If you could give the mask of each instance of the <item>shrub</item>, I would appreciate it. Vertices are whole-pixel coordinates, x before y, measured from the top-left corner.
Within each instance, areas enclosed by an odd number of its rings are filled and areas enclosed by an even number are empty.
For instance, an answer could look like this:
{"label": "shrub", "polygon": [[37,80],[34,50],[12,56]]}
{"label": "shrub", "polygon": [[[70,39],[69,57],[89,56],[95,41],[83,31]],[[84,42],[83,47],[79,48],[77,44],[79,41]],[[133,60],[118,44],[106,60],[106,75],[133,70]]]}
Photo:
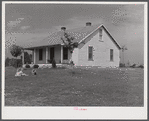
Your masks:
{"label": "shrub", "polygon": [[120,63],[119,67],[125,67],[125,64],[121,63]]}
{"label": "shrub", "polygon": [[30,65],[27,64],[25,67],[28,68],[30,68]]}
{"label": "shrub", "polygon": [[137,67],[139,68],[144,68],[144,65],[140,65],[140,66]]}
{"label": "shrub", "polygon": [[22,65],[22,60],[20,59],[15,59],[13,58],[9,60],[9,66],[11,66],[15,67],[15,68],[23,66]]}
{"label": "shrub", "polygon": [[29,52],[24,52],[24,63],[31,64],[32,59],[31,56],[33,55],[29,54],[27,53]]}
{"label": "shrub", "polygon": [[54,58],[52,62],[52,67],[55,68],[56,68],[56,62]]}
{"label": "shrub", "polygon": [[5,61],[5,66],[9,66],[10,59],[8,58],[6,58]]}
{"label": "shrub", "polygon": [[136,66],[136,64],[134,64],[131,66],[129,67],[135,68]]}
{"label": "shrub", "polygon": [[17,65],[18,67],[22,67],[22,60],[21,59],[17,59]]}
{"label": "shrub", "polygon": [[74,62],[72,61],[71,60],[70,65],[74,65]]}
{"label": "shrub", "polygon": [[52,59],[48,60],[47,59],[48,63],[52,63]]}
{"label": "shrub", "polygon": [[16,67],[16,61],[13,57],[12,60],[11,58],[9,62],[10,66]]}
{"label": "shrub", "polygon": [[34,65],[33,68],[39,68],[39,65]]}

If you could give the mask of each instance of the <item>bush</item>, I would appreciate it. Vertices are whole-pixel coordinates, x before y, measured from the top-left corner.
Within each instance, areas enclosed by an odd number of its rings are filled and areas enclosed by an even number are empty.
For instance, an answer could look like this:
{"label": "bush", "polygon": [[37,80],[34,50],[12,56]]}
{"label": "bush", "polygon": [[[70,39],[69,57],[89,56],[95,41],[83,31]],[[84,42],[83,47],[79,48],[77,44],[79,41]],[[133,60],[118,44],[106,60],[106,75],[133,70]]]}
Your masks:
{"label": "bush", "polygon": [[52,67],[55,68],[56,68],[56,62],[54,58],[52,62]]}
{"label": "bush", "polygon": [[74,65],[74,62],[72,61],[71,60],[70,65]]}
{"label": "bush", "polygon": [[134,64],[131,66],[129,67],[135,68],[136,66],[136,64]]}
{"label": "bush", "polygon": [[28,68],[30,68],[30,65],[27,64],[25,67]]}
{"label": "bush", "polygon": [[17,67],[22,67],[22,60],[21,59],[17,59]]}
{"label": "bush", "polygon": [[11,66],[15,67],[15,68],[23,66],[22,65],[22,60],[20,59],[15,59],[13,58],[9,60],[9,66]]}
{"label": "bush", "polygon": [[10,62],[10,59],[8,58],[6,58],[5,62],[5,66],[9,66]]}
{"label": "bush", "polygon": [[24,52],[24,63],[29,64],[31,64],[32,59],[31,58],[32,55],[30,54],[29,56],[28,52]]}
{"label": "bush", "polygon": [[143,67],[145,66],[142,65],[138,66],[138,68],[145,68]]}
{"label": "bush", "polygon": [[11,60],[10,58],[9,65],[15,67],[16,69],[16,61],[13,57]]}
{"label": "bush", "polygon": [[39,65],[34,65],[33,68],[39,68]]}
{"label": "bush", "polygon": [[52,63],[52,59],[48,60],[47,59],[48,63]]}
{"label": "bush", "polygon": [[125,64],[121,63],[120,63],[119,67],[125,67]]}

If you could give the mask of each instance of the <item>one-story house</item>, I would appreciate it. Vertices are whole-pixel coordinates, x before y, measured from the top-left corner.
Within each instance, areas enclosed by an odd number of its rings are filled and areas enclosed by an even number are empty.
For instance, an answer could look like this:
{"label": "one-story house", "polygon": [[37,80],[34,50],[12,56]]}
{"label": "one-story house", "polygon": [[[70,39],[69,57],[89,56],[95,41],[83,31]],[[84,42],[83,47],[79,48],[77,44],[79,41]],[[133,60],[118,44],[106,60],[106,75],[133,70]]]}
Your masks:
{"label": "one-story house", "polygon": [[[60,31],[56,32],[51,35],[40,41],[35,42],[24,48],[27,50],[32,50],[33,63],[36,64],[47,64],[49,63],[48,59],[49,60],[54,58],[57,64],[59,64],[68,63],[71,56],[73,61],[76,66],[90,66],[111,67],[119,67],[120,59],[120,51],[121,47],[120,46],[112,36],[107,29],[103,24],[97,25],[93,25],[89,22],[88,21],[84,27],[83,27],[67,30],[62,30],[66,27],[62,27]],[[72,54],[69,51],[65,46],[64,48],[64,44],[61,38],[62,37],[64,36],[64,31],[75,38],[73,41],[79,43],[77,48],[75,48]]]}

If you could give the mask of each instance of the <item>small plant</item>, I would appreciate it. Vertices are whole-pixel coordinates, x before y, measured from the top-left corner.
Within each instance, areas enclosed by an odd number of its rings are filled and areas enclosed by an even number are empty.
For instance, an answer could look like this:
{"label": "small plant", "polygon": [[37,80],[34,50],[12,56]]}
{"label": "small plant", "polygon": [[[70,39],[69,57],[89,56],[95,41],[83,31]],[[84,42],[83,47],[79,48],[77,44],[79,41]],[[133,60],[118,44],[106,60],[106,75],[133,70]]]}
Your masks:
{"label": "small plant", "polygon": [[27,64],[25,67],[28,68],[30,68],[30,65]]}
{"label": "small plant", "polygon": [[74,65],[74,63],[71,59],[70,64],[70,65]]}
{"label": "small plant", "polygon": [[52,67],[55,68],[56,68],[56,62],[54,58],[52,62]]}
{"label": "small plant", "polygon": [[129,67],[135,68],[136,66],[136,64],[134,64],[131,66]]}
{"label": "small plant", "polygon": [[144,68],[144,65],[140,65],[140,66],[137,67],[139,68]]}
{"label": "small plant", "polygon": [[47,59],[48,63],[52,63],[52,59],[48,60]]}
{"label": "small plant", "polygon": [[39,68],[39,65],[34,65],[33,68]]}
{"label": "small plant", "polygon": [[125,64],[121,63],[120,63],[119,67],[125,67]]}
{"label": "small plant", "polygon": [[5,59],[5,67],[8,66],[9,66],[10,60],[8,57]]}

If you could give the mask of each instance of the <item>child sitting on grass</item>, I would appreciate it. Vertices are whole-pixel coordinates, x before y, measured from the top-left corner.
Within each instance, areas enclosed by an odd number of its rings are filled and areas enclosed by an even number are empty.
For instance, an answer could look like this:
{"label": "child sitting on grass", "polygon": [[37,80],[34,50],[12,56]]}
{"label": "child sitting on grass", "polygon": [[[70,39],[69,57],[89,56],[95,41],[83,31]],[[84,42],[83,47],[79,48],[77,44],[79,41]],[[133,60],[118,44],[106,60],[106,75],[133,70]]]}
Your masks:
{"label": "child sitting on grass", "polygon": [[32,73],[33,75],[37,75],[35,68],[34,70],[33,68]]}
{"label": "child sitting on grass", "polygon": [[23,71],[23,68],[18,68],[16,73],[15,76],[29,76],[21,71]]}

